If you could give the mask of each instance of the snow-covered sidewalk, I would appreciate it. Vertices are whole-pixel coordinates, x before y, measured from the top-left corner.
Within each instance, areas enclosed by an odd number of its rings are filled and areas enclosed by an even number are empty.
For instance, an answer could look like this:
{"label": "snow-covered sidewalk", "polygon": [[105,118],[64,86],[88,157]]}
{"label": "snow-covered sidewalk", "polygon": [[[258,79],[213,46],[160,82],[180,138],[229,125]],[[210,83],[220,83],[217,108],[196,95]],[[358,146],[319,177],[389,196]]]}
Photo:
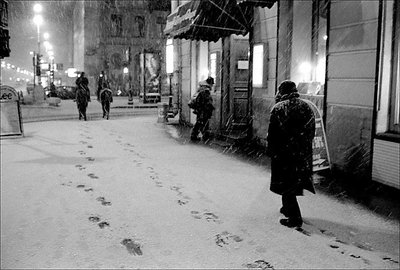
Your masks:
{"label": "snow-covered sidewalk", "polygon": [[322,194],[307,194],[299,199],[305,222],[302,232],[279,225],[280,197],[269,191],[270,172],[263,166],[258,166],[199,144],[183,144],[172,138],[174,127],[157,123],[155,116],[143,116],[132,118],[81,122],[76,120],[28,123],[24,125],[25,138],[1,140],[1,268],[165,268],[287,269],[362,269],[399,269],[399,222],[386,220],[361,206],[342,202]]}

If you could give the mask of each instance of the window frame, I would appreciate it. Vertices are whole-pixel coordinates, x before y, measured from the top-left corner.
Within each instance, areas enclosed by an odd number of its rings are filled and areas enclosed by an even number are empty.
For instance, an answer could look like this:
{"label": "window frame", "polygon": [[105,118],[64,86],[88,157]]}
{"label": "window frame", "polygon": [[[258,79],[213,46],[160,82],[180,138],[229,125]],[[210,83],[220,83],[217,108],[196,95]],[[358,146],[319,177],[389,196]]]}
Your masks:
{"label": "window frame", "polygon": [[400,85],[400,48],[399,44],[400,40],[400,5],[398,1],[395,1],[393,11],[393,23],[392,46],[392,50],[391,73],[391,79],[389,93],[389,101],[388,132],[393,133],[400,134]]}

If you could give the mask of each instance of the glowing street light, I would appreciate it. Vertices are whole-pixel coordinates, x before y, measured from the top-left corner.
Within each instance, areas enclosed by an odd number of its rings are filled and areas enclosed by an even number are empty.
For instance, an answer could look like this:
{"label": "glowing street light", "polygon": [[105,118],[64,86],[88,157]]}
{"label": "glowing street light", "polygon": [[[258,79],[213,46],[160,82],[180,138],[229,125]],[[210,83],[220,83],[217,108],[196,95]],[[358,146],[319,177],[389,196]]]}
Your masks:
{"label": "glowing street light", "polygon": [[51,45],[49,41],[45,40],[43,43],[44,47],[45,47],[46,51],[49,50]]}
{"label": "glowing street light", "polygon": [[35,15],[33,19],[33,22],[38,26],[40,26],[43,22],[43,17],[39,14],[37,15]]}
{"label": "glowing street light", "polygon": [[48,40],[50,36],[48,32],[45,32],[43,36],[45,40]]}
{"label": "glowing street light", "polygon": [[43,9],[41,4],[37,3],[36,3],[33,8],[34,12],[36,13],[40,13],[42,10]]}

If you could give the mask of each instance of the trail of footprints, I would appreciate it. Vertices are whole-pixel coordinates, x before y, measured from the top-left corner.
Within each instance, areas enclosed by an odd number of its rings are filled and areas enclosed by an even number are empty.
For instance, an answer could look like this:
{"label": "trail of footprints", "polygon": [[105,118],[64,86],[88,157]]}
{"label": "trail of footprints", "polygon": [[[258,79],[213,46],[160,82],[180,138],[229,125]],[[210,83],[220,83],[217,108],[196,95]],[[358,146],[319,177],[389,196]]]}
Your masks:
{"label": "trail of footprints", "polygon": [[[163,188],[165,184],[161,181],[160,176],[156,171],[153,166],[143,167],[143,162],[146,157],[142,154],[136,151],[134,145],[129,143],[125,143],[121,140],[122,138],[118,135],[117,143],[123,147],[124,151],[128,151],[134,155],[133,162],[139,167],[141,167],[146,170],[149,176],[149,180],[153,181],[157,187]],[[239,236],[231,233],[227,231],[224,231],[214,236],[214,241],[216,245],[220,247],[224,247],[229,245],[233,243],[239,243],[244,240]],[[217,224],[223,224],[222,220],[214,213],[206,209],[202,211],[198,211],[194,210],[190,211],[191,216],[196,219]],[[184,193],[183,190],[184,188],[180,184],[176,185],[172,185],[168,188],[172,191],[176,193],[177,199],[176,201],[178,205],[183,206],[190,204],[191,198]],[[135,246],[140,244],[130,239],[125,239],[127,240],[123,243],[127,248],[130,253],[136,255],[142,254],[135,251]],[[274,269],[273,267],[267,268],[263,267],[271,265],[266,262],[263,264],[258,263],[248,264],[250,266],[258,265],[260,269]],[[261,262],[261,260],[257,262]]]}
{"label": "trail of footprints", "polygon": [[[335,237],[333,233],[323,229],[318,229],[320,233],[326,236],[334,238],[335,242],[328,246],[344,255],[347,255],[355,259],[361,259],[365,264],[369,264],[368,260],[345,250],[339,246],[349,244]],[[240,243],[245,240],[241,237],[226,231],[214,235],[214,241],[217,246],[224,247],[234,243]],[[196,219],[219,224],[223,223],[218,216],[206,209],[202,211],[190,210],[191,216]],[[128,151],[135,156],[133,161],[138,167],[142,167],[145,156],[135,150],[135,145],[128,143],[123,143],[121,136],[115,141],[123,147],[124,151]],[[121,244],[126,247],[128,253],[135,256],[139,256],[143,255],[142,246],[139,241],[129,238],[121,240]],[[169,187],[171,191],[175,192],[178,198],[176,202],[179,206],[184,206],[190,203],[191,198],[182,191],[183,187],[179,185],[173,185]],[[250,269],[259,269],[266,270],[275,268],[270,263],[264,260],[255,260],[257,261],[241,265],[245,268]],[[149,175],[149,179],[154,182],[156,186],[161,188],[165,186],[160,179],[159,175],[151,165],[145,168]],[[101,219],[99,216],[93,215],[88,218],[89,221],[97,224],[99,228],[103,229],[110,226],[109,222]],[[95,199],[104,206],[112,206],[111,201],[107,201],[105,197],[100,196]],[[80,184],[75,188],[82,189],[86,192],[94,192],[93,188]],[[306,236],[310,236],[313,234],[304,228],[297,228],[296,230]],[[354,243],[360,249],[372,251],[372,248],[366,245]],[[398,265],[398,261],[386,256],[381,259],[390,262]],[[100,179],[93,172],[86,175],[92,179]],[[93,148],[93,146],[82,140],[80,143],[88,148]],[[61,184],[64,186],[72,186],[72,180]],[[87,168],[81,165],[74,166],[82,171]],[[96,159],[92,157],[86,157],[86,160],[93,162]],[[83,150],[77,152],[82,156],[87,155]],[[81,134],[87,139],[92,139],[92,137]],[[112,136],[118,136],[114,133],[108,133]],[[305,224],[312,225],[305,221]]]}
{"label": "trail of footprints", "polygon": [[[143,255],[141,244],[137,240],[133,240],[129,238],[121,240],[121,245],[125,246],[129,254],[136,255],[140,256]],[[99,215],[93,215],[88,217],[88,220],[93,223],[96,223],[100,229],[104,229],[111,226],[108,220],[102,220]],[[100,196],[95,199],[103,206],[110,206],[112,205],[111,201],[107,200],[104,196]],[[82,189],[86,192],[94,192],[94,189],[83,184],[77,184],[76,187],[78,189]],[[93,138],[87,135],[89,133],[87,130],[83,130],[83,133],[80,133],[81,136],[88,140]],[[79,143],[86,146],[87,148],[91,149],[94,147],[85,140],[81,140]],[[93,173],[88,173],[87,177],[91,179],[100,179],[97,175]],[[73,181],[69,181],[65,183],[61,183],[62,186],[67,186],[69,187],[73,186]],[[74,166],[81,171],[88,169],[80,164]],[[80,156],[85,156],[88,154],[83,150],[79,150],[78,152]],[[93,163],[96,159],[93,157],[85,157],[86,160]],[[125,145],[129,147],[134,147],[130,143]],[[136,155],[140,158],[144,158],[142,155],[138,154]],[[117,142],[121,142],[119,139]]]}

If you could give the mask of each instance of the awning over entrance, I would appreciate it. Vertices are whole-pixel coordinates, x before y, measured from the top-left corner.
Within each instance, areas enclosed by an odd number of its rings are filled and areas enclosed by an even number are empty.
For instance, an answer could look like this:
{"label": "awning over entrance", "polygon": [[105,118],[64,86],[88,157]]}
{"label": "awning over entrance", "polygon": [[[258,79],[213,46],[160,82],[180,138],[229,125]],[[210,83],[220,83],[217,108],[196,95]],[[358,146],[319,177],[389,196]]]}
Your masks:
{"label": "awning over entrance", "polygon": [[274,3],[278,1],[279,0],[236,0],[238,5],[243,6],[241,7],[248,6],[261,7],[266,8],[264,7],[271,8],[274,4]]}
{"label": "awning over entrance", "polygon": [[164,33],[169,36],[175,38],[209,41],[216,42],[219,38],[231,35],[231,34],[246,35],[248,31],[248,23],[244,14],[239,6],[237,6],[235,1],[227,1],[227,3],[223,0],[194,0],[180,6],[172,13],[168,17]]}

